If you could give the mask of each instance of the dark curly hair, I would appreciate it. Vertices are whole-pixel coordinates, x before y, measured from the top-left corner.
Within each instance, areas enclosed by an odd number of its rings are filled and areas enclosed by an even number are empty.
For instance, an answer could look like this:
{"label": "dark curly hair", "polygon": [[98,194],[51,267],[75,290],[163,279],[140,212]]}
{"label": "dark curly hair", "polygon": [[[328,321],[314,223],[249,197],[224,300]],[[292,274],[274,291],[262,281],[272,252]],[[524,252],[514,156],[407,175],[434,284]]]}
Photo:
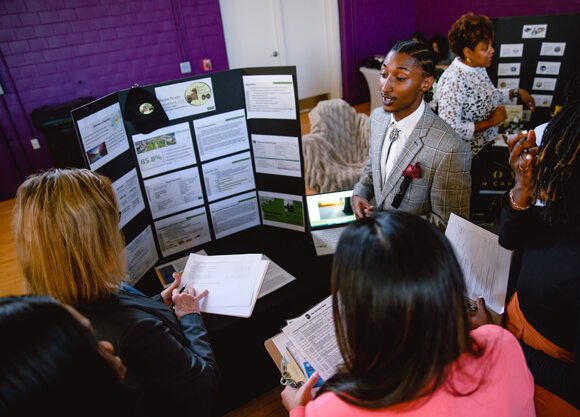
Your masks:
{"label": "dark curly hair", "polygon": [[578,228],[580,224],[580,206],[579,202],[580,188],[580,70],[571,77],[566,86],[566,93],[568,101],[549,123],[544,133],[539,153],[538,164],[539,168],[532,179],[533,195],[547,197],[544,213],[544,219],[551,225],[562,224]]}
{"label": "dark curly hair", "polygon": [[466,46],[473,51],[480,41],[487,41],[491,42],[494,38],[494,29],[493,25],[488,17],[483,15],[477,16],[470,12],[460,17],[453,25],[448,34],[449,45],[453,53],[463,59],[464,57],[463,50]]}

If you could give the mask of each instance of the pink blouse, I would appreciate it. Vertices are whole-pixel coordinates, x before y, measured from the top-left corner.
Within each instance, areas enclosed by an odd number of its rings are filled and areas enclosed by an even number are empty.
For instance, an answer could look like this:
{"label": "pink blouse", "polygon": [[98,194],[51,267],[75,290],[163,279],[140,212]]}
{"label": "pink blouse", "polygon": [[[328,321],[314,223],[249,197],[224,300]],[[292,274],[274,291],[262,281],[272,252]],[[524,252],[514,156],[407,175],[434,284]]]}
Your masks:
{"label": "pink blouse", "polygon": [[432,416],[505,417],[536,416],[533,402],[534,388],[533,378],[527,366],[519,343],[513,335],[506,330],[496,325],[485,325],[471,332],[472,337],[485,348],[483,356],[477,359],[465,353],[454,363],[448,380],[457,392],[469,392],[479,386],[473,394],[465,396],[455,396],[446,383],[441,387],[426,401],[422,399],[377,410],[372,410],[354,406],[343,401],[333,393],[326,393],[302,407],[295,408],[290,413],[290,417],[333,417],[348,416],[365,417],[402,416],[409,417]]}

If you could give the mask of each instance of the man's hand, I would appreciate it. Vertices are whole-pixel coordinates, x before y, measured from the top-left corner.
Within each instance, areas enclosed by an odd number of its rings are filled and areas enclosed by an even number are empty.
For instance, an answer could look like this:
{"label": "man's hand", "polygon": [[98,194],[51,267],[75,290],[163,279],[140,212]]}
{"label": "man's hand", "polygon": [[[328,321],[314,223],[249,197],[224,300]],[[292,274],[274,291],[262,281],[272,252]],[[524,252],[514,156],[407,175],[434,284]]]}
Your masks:
{"label": "man's hand", "polygon": [[368,200],[358,195],[352,195],[351,200],[351,204],[354,213],[357,219],[364,217],[367,217],[371,215],[373,210],[374,210],[374,206],[370,205]]}
{"label": "man's hand", "polygon": [[316,383],[319,376],[318,372],[314,372],[301,388],[292,388],[288,386],[281,392],[282,402],[284,406],[288,412],[297,407],[301,407],[306,405],[312,398],[312,389]]}

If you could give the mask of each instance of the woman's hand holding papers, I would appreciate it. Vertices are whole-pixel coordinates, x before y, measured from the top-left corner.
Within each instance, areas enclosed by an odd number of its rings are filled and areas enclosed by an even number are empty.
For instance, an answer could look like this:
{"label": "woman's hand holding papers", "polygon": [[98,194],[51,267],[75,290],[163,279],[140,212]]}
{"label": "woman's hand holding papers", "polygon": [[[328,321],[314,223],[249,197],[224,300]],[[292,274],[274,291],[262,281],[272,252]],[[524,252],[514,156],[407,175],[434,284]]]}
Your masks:
{"label": "woman's hand holding papers", "polygon": [[318,372],[314,372],[301,388],[292,388],[288,386],[282,391],[281,396],[283,405],[289,413],[292,409],[305,406],[312,398],[312,390],[317,381],[319,376]]}
{"label": "woman's hand holding papers", "polygon": [[469,326],[471,330],[473,330],[483,325],[488,324],[494,324],[493,319],[490,312],[487,309],[485,305],[485,301],[483,297],[479,297],[476,303],[476,308],[473,310],[469,310],[468,313]]}
{"label": "woman's hand holding papers", "polygon": [[168,305],[174,305],[175,313],[179,319],[188,314],[196,313],[201,315],[200,306],[200,302],[208,293],[208,289],[197,295],[195,288],[187,288],[187,284],[182,290],[178,290],[181,284],[181,275],[178,273],[174,273],[173,276],[175,280],[170,286],[161,293],[164,302]]}

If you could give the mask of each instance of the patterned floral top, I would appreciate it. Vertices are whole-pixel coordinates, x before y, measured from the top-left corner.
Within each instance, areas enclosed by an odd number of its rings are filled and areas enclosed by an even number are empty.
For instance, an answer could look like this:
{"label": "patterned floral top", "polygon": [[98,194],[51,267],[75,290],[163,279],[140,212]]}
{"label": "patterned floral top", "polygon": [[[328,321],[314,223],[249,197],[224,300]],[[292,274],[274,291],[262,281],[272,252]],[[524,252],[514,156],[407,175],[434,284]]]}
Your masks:
{"label": "patterned floral top", "polygon": [[456,58],[440,77],[437,87],[436,96],[438,103],[438,113],[440,117],[452,126],[462,139],[469,143],[474,156],[488,143],[494,140],[498,133],[498,126],[493,127],[474,135],[475,122],[487,120],[500,103],[509,103],[509,89],[497,89],[491,81],[484,67],[471,67],[461,62]]}

